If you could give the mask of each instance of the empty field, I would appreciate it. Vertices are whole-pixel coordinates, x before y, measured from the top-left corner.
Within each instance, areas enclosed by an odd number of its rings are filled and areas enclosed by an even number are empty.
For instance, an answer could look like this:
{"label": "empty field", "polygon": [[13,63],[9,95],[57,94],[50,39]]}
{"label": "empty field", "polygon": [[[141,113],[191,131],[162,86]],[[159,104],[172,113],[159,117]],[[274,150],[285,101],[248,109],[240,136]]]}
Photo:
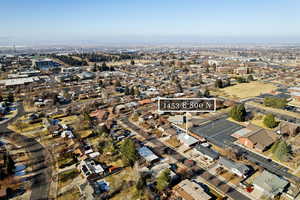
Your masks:
{"label": "empty field", "polygon": [[268,83],[256,82],[251,82],[249,83],[243,83],[228,87],[221,89],[221,90],[229,96],[235,97],[243,99],[244,98],[246,98],[258,96],[264,93],[268,93],[272,91],[277,89],[277,87],[273,85]]}

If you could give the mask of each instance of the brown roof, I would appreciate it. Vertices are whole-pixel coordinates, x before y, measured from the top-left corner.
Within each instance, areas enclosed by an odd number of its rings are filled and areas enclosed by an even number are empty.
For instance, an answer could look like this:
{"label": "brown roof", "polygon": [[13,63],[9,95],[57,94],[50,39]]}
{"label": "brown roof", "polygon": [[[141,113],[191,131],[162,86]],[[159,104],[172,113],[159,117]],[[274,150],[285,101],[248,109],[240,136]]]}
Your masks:
{"label": "brown roof", "polygon": [[186,200],[207,200],[211,199],[211,196],[207,194],[201,186],[196,183],[186,179],[176,185],[173,189],[177,194]]}
{"label": "brown roof", "polygon": [[277,140],[277,136],[274,132],[263,129],[260,129],[249,133],[244,136],[244,138],[248,138],[254,145],[255,143],[256,148],[263,150],[264,149],[272,144]]}
{"label": "brown roof", "polygon": [[150,103],[152,103],[152,100],[150,99],[144,99],[146,100],[142,100],[138,102],[138,103],[142,105]]}
{"label": "brown roof", "polygon": [[279,129],[281,133],[284,133],[291,134],[291,132],[295,132],[298,133],[300,128],[299,125],[293,123],[287,122],[281,122],[278,127],[277,127],[275,131],[279,131]]}
{"label": "brown roof", "polygon": [[103,120],[105,115],[109,114],[109,112],[105,110],[98,110],[94,111],[91,113],[90,114],[91,117],[95,117],[100,120]]}

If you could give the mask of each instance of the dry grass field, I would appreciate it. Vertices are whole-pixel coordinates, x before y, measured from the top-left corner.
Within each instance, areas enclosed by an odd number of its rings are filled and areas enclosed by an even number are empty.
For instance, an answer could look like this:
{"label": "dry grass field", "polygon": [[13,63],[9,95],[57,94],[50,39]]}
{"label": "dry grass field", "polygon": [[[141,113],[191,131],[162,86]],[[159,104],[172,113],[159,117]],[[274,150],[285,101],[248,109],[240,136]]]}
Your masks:
{"label": "dry grass field", "polygon": [[259,82],[257,81],[252,81],[254,82],[247,83],[243,83],[228,87],[221,89],[221,90],[229,96],[236,97],[241,99],[245,98],[254,97],[264,93],[268,93],[277,89],[277,87],[271,84]]}

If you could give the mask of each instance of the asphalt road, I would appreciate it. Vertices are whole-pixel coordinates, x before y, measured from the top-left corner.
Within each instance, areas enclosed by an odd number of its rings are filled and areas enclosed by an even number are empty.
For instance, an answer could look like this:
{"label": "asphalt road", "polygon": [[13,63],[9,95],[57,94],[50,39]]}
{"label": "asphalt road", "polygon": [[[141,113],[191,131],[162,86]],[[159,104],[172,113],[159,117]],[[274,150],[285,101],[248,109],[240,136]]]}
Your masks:
{"label": "asphalt road", "polygon": [[[250,199],[224,182],[219,179],[215,176],[208,172],[204,169],[198,166],[195,166],[195,170],[199,176],[200,176],[212,185],[213,185],[219,189],[228,196],[233,199],[238,200],[250,200]],[[153,143],[153,144],[157,146],[155,149],[164,148],[168,150],[170,156],[171,156],[178,161],[181,162],[187,159],[187,158],[182,155],[174,150],[168,147],[157,139],[157,138],[149,136],[147,133],[129,121],[128,118],[122,118],[121,121],[125,124],[131,129],[138,133],[146,139]],[[158,151],[154,152],[158,154]]]}
{"label": "asphalt road", "polygon": [[48,195],[50,187],[52,170],[48,165],[49,158],[50,158],[47,152],[43,146],[33,138],[29,138],[23,135],[14,132],[8,129],[7,125],[19,117],[25,114],[22,104],[18,105],[18,114],[11,120],[5,123],[0,125],[0,137],[11,141],[18,146],[25,149],[29,154],[31,159],[30,158],[30,163],[26,163],[28,165],[32,164],[33,172],[39,172],[30,178],[26,179],[32,181],[31,188],[32,192],[31,193],[30,200],[44,200],[48,199]]}
{"label": "asphalt road", "polygon": [[245,104],[245,106],[246,108],[252,110],[250,111],[254,111],[265,114],[271,113],[281,120],[295,123],[300,124],[300,118],[298,118],[287,115],[282,114],[277,112],[273,112],[269,110],[265,110],[265,109],[253,106],[254,105]]}

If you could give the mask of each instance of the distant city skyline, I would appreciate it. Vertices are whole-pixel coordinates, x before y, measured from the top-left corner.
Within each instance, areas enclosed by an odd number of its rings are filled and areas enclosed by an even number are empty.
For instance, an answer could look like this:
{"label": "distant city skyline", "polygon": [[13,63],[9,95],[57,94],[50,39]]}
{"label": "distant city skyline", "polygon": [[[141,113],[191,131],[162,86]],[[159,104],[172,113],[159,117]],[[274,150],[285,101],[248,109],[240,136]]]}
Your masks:
{"label": "distant city skyline", "polygon": [[25,1],[11,0],[1,2],[0,13],[0,46],[15,44],[19,45],[58,44],[117,44],[140,43],[147,44],[180,43],[252,43],[300,42],[300,1],[294,0],[253,0],[249,1],[237,0],[183,0],[113,0],[109,1],[89,0],[50,0],[46,1],[30,0]]}

